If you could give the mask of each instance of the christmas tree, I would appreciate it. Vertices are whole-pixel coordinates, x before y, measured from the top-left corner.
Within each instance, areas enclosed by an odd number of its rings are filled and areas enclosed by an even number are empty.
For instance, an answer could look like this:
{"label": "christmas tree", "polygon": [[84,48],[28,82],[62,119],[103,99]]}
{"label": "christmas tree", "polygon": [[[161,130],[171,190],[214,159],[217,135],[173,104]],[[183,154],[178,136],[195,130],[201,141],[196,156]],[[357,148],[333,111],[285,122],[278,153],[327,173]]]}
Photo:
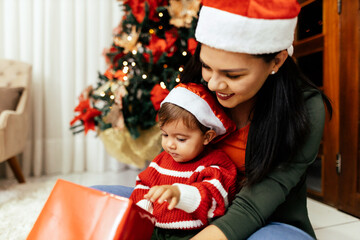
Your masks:
{"label": "christmas tree", "polygon": [[[144,165],[145,158],[153,158],[161,148],[158,128],[154,128],[156,124],[156,116],[161,102],[172,88],[180,81],[179,76],[183,70],[184,66],[194,52],[197,44],[194,36],[200,4],[200,0],[126,0],[120,1],[124,11],[124,15],[119,24],[114,30],[113,42],[111,47],[105,50],[105,59],[109,68],[103,73],[99,73],[99,77],[95,87],[89,86],[82,92],[79,98],[79,105],[75,108],[76,116],[71,122],[71,128],[74,133],[91,130],[97,130],[105,145],[108,152],[119,160],[140,167]],[[135,164],[133,158],[137,158]],[[127,162],[123,159],[127,157]]]}

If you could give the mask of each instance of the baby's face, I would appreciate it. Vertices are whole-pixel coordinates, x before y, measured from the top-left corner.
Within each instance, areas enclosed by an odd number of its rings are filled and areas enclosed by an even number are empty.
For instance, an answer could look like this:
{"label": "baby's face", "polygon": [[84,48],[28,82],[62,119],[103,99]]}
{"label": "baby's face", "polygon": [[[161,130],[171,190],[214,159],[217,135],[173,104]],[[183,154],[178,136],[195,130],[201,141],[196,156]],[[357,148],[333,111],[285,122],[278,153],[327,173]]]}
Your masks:
{"label": "baby's face", "polygon": [[182,120],[167,123],[161,127],[162,139],[162,146],[166,152],[170,154],[176,162],[185,162],[189,161],[193,159],[202,152],[204,148],[205,136],[200,129],[191,129],[184,125]]}

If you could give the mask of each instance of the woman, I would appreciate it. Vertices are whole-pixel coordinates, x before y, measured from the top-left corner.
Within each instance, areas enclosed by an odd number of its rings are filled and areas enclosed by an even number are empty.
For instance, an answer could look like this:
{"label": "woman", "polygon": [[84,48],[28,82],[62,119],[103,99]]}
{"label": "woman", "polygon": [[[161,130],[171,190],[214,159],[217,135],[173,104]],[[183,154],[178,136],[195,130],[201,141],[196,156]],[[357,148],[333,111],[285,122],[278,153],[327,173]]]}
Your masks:
{"label": "woman", "polygon": [[241,189],[225,215],[217,219],[192,239],[314,239],[315,235],[308,217],[306,205],[306,188],[305,181],[307,168],[316,158],[323,131],[325,115],[324,100],[331,114],[332,110],[329,101],[315,86],[304,78],[291,57],[294,32],[300,7],[296,0],[237,0],[233,1],[219,0],[203,0],[196,32],[196,39],[200,43],[193,58],[186,67],[181,78],[181,82],[195,82],[202,78],[209,89],[215,93],[218,101],[225,109],[237,126],[238,131],[220,142],[218,146],[225,150],[245,176]]}
{"label": "woman", "polygon": [[[246,181],[225,216],[217,219],[193,239],[246,239],[251,235],[250,239],[307,239],[316,238],[307,214],[305,176],[307,168],[316,158],[322,135],[325,115],[323,99],[327,105],[331,115],[331,106],[327,98],[311,83],[301,75],[291,57],[293,37],[297,18],[300,8],[296,1],[279,1],[272,1],[222,1],[204,1],[196,31],[196,38],[200,43],[193,58],[182,77],[183,82],[192,81],[202,76],[209,89],[215,93],[220,104],[227,109],[229,115],[237,124],[239,135],[230,138],[222,145],[246,176]],[[242,143],[246,149],[239,147]],[[242,155],[246,155],[242,161]]]}

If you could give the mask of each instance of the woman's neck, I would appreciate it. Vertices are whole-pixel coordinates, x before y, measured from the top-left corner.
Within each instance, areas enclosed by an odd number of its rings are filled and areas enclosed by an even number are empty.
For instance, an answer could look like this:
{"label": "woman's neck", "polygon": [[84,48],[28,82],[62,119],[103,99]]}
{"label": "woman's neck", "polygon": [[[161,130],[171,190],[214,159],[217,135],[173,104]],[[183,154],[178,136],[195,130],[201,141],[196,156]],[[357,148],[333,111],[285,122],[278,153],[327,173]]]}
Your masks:
{"label": "woman's neck", "polygon": [[250,123],[251,121],[251,116],[250,116],[253,105],[253,101],[249,100],[251,101],[249,101],[242,103],[231,109],[229,109],[229,113],[230,117],[235,123],[237,127],[237,129],[240,129],[244,127]]}

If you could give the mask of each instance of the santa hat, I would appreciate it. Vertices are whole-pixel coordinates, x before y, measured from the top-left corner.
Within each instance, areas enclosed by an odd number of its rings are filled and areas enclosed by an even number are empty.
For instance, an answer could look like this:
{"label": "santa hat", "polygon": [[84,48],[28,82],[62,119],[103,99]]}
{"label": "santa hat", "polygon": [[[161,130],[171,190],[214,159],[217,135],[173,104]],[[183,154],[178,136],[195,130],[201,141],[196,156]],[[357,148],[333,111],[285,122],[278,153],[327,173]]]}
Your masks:
{"label": "santa hat", "polygon": [[186,110],[196,117],[199,122],[203,125],[215,131],[217,136],[222,135],[233,132],[236,128],[235,124],[226,114],[222,108],[205,86],[201,84],[191,83],[181,83],[174,87],[167,96],[162,102],[161,105],[167,102],[174,104]]}
{"label": "santa hat", "polygon": [[292,45],[294,38],[294,33],[297,21],[297,16],[300,10],[300,6],[296,0],[203,0],[195,35],[198,41],[211,47],[228,51],[252,54],[261,54],[272,53],[287,49],[291,56],[293,50]]}

